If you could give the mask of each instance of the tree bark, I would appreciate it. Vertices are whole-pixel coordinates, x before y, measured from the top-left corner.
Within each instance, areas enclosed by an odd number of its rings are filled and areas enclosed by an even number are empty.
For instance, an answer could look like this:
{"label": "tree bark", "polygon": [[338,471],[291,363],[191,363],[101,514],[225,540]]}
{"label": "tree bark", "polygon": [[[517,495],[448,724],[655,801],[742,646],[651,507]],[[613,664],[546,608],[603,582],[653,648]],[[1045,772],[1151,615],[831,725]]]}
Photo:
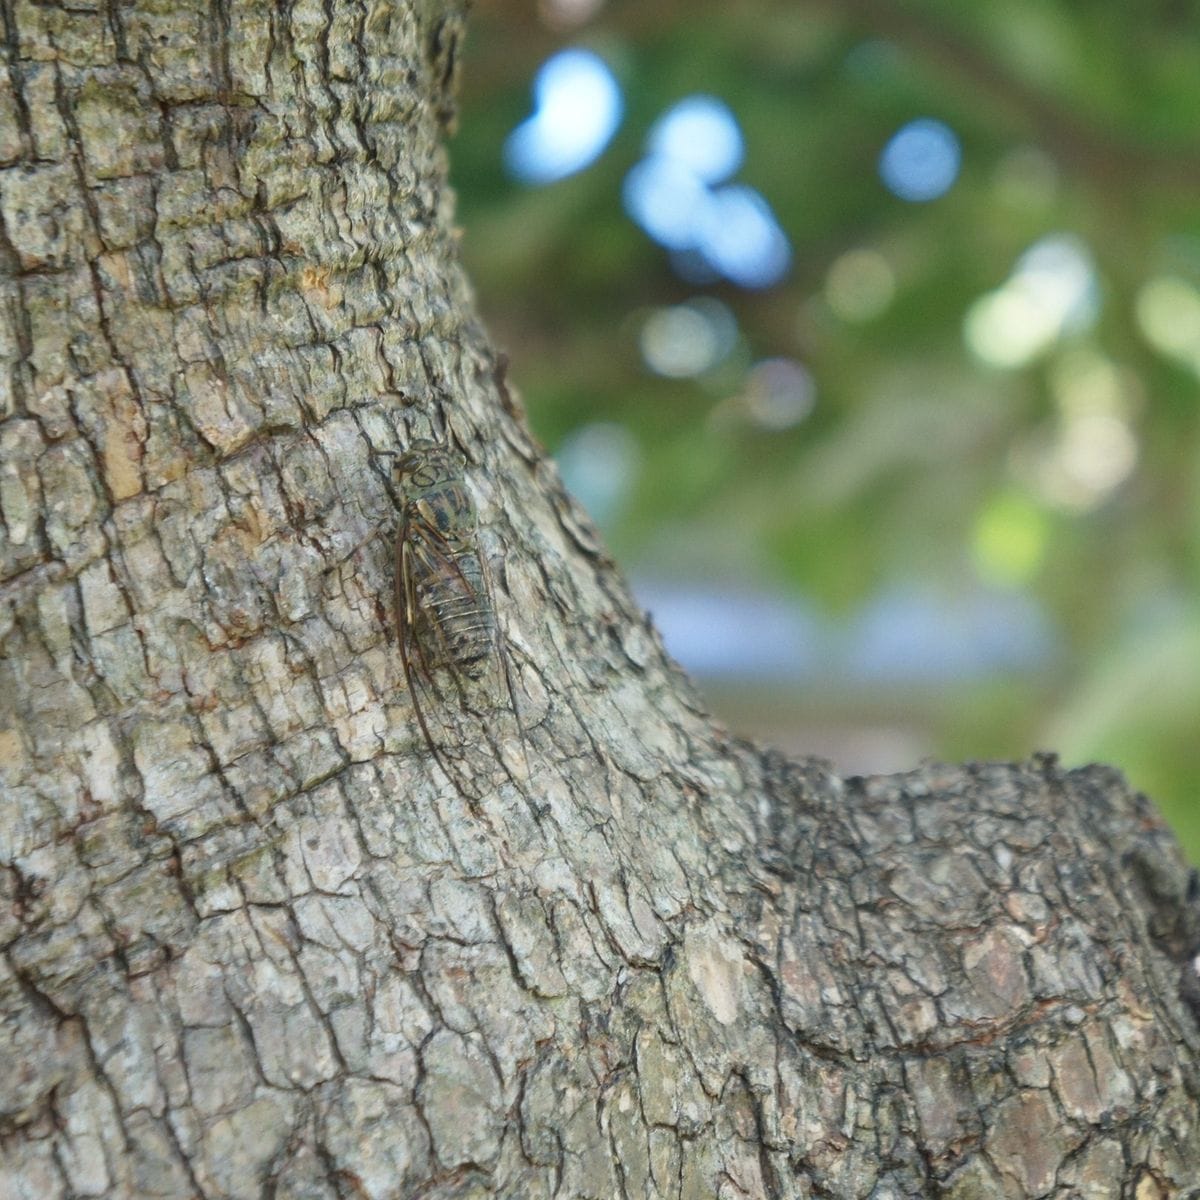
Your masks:
{"label": "tree bark", "polygon": [[[8,361],[0,395],[0,780],[0,1195],[18,1197],[1075,1197],[1150,1200],[1200,1194],[1199,1037],[1190,997],[1197,920],[1192,876],[1152,807],[1109,769],[1061,770],[1050,756],[1019,765],[927,766],[901,777],[847,780],[732,739],[707,716],[527,430],[480,327],[458,260],[443,150],[463,15],[431,2],[5,3],[0,115],[0,332]],[[459,454],[477,508],[525,737],[505,696],[425,696],[449,775],[433,759],[415,717],[390,598],[398,502],[387,454],[433,436]]]}

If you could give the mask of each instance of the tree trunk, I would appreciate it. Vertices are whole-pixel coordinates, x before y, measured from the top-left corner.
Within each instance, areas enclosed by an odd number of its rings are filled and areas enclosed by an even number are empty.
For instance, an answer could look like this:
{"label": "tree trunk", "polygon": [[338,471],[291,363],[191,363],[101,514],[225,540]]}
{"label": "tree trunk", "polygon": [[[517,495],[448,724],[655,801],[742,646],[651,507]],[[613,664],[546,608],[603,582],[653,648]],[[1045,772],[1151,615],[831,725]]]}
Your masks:
{"label": "tree trunk", "polygon": [[[904,777],[848,780],[730,739],[704,712],[529,434],[498,373],[458,262],[443,149],[462,14],[430,2],[6,4],[0,134],[4,374],[0,405],[0,761],[5,799],[0,844],[0,1195],[7,1197],[1089,1197],[1165,1198],[1200,1194],[1198,1031],[1188,999],[1196,907],[1185,863],[1151,807],[1106,768],[1063,772],[1049,756],[1024,765],[927,766]],[[476,505],[513,689],[403,662],[437,628],[407,629],[391,598],[399,494],[386,455],[426,437],[451,448]]]}

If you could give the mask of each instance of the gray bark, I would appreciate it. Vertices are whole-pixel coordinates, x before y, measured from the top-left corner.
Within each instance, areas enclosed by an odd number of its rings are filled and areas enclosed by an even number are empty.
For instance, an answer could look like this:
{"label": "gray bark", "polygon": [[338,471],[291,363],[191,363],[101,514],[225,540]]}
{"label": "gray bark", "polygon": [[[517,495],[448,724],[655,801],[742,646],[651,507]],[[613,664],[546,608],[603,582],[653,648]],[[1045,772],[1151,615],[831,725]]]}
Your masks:
{"label": "gray bark", "polygon": [[[927,766],[903,777],[851,780],[732,740],[702,711],[499,383],[458,262],[442,146],[462,17],[431,3],[100,3],[63,7],[4,0],[6,70],[0,80],[0,337],[9,363],[0,383],[0,785],[0,1195],[7,1197],[1075,1197],[1153,1200],[1199,1193],[1198,1028],[1181,983],[1196,937],[1188,870],[1152,807],[1106,768],[1064,772],[1049,756],[1023,765]],[[417,728],[395,636],[390,590],[396,503],[384,454],[443,431],[464,458],[526,728],[524,755],[503,696],[428,705],[454,780],[439,770]]]}

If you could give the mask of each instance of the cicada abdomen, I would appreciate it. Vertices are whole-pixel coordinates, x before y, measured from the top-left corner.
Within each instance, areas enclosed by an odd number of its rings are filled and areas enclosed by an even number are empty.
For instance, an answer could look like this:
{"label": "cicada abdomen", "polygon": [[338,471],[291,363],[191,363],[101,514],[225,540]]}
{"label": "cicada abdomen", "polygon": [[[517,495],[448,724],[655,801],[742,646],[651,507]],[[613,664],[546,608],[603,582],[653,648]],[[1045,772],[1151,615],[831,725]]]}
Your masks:
{"label": "cicada abdomen", "polygon": [[489,571],[479,547],[477,511],[466,484],[462,467],[446,446],[430,441],[417,441],[397,460],[396,475],[404,497],[395,558],[395,601],[402,661],[417,720],[426,743],[449,776],[442,749],[432,735],[421,697],[423,687],[443,701],[434,684],[435,674],[445,670],[457,681],[484,681],[498,674],[503,678],[524,751],[524,735],[510,677],[505,643],[497,621]]}

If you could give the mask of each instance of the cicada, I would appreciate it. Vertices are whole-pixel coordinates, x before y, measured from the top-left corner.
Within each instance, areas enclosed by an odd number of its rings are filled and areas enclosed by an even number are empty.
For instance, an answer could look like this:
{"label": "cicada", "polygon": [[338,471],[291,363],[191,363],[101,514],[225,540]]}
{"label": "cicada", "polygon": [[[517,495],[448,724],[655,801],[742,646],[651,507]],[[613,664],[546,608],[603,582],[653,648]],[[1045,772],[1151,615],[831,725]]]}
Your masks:
{"label": "cicada", "polygon": [[403,497],[394,561],[394,597],[400,655],[416,718],[426,744],[449,778],[456,782],[430,729],[430,719],[422,704],[423,689],[443,702],[434,684],[435,676],[445,671],[463,692],[473,682],[486,686],[497,674],[502,677],[525,754],[525,737],[510,673],[507,648],[497,617],[489,567],[479,545],[477,511],[465,480],[462,465],[445,444],[420,439],[396,459],[395,476]]}

